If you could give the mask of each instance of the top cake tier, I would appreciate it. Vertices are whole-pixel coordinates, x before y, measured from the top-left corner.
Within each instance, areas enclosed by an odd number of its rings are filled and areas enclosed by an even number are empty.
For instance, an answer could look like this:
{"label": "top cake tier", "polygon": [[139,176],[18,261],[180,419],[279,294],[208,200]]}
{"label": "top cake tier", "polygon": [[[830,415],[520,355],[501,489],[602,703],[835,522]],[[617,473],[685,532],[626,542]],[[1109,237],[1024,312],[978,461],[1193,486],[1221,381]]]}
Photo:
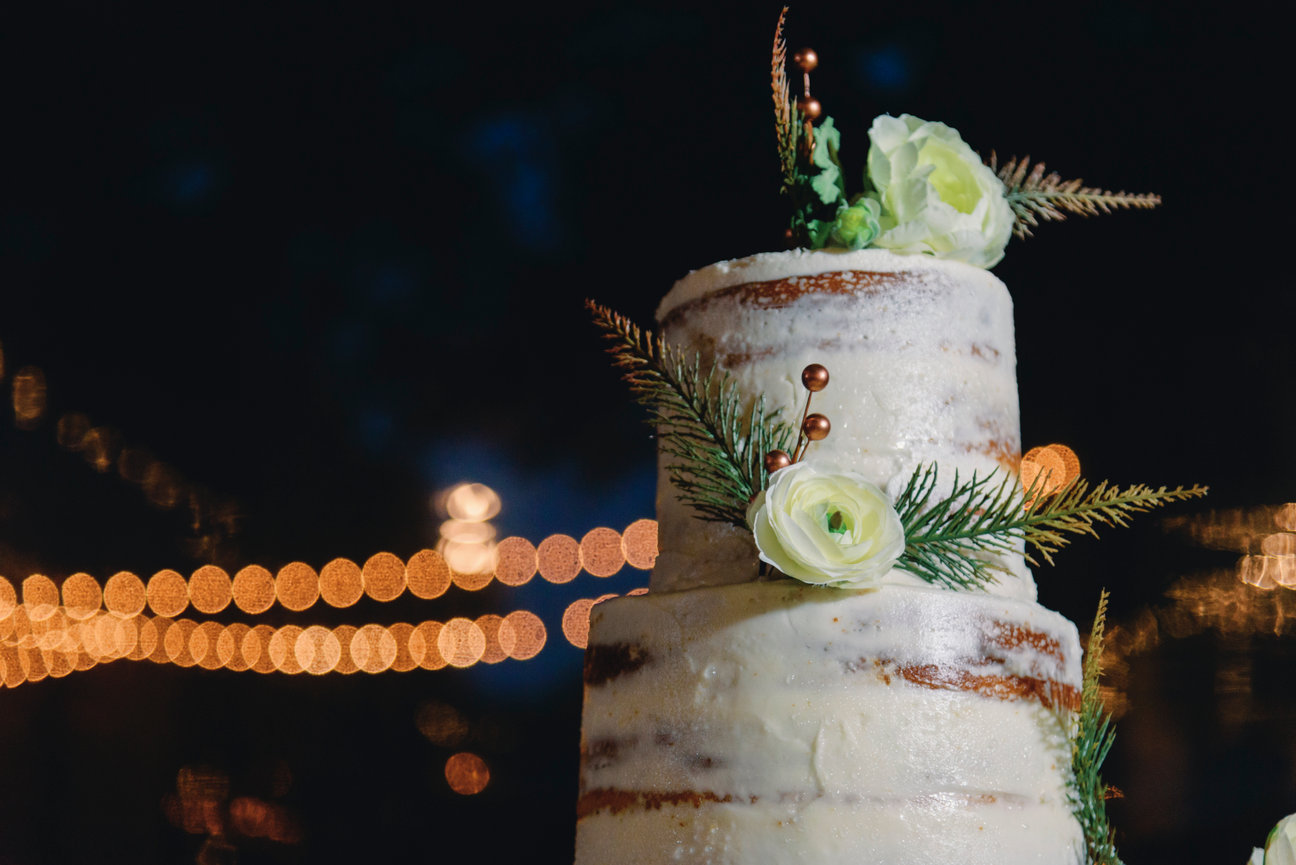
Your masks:
{"label": "top cake tier", "polygon": [[[830,385],[814,397],[812,410],[827,415],[833,428],[827,439],[812,444],[806,457],[856,471],[896,497],[919,464],[939,465],[938,490],[950,488],[955,477],[983,476],[995,470],[1017,472],[1020,460],[1020,430],[1011,296],[1002,282],[985,270],[957,262],[877,250],[851,252],[792,250],[717,263],[689,274],[672,288],[657,312],[666,341],[689,356],[697,353],[705,366],[715,360],[749,401],[763,394],[768,408],[781,408],[783,419],[797,423],[806,397],[799,377],[806,364],[821,363],[830,371]],[[651,580],[654,591],[757,580],[757,556],[749,532],[695,518],[693,510],[681,504],[659,458],[658,512],[661,552]],[[1033,580],[1018,555],[988,591],[1032,600],[1036,594]],[[894,569],[883,582],[918,585],[918,579]]]}

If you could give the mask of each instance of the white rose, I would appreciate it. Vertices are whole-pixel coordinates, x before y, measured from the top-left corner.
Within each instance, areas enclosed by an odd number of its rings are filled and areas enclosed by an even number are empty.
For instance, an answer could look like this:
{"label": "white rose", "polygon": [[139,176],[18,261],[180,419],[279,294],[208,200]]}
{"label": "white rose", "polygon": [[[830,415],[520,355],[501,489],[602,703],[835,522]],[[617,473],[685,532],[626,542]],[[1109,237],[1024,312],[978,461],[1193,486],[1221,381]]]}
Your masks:
{"label": "white rose", "polygon": [[904,114],[897,118],[886,115],[875,118],[869,133],[868,173],[882,203],[881,233],[872,244],[904,253],[925,253],[988,268],[999,262],[1010,238],[1015,218],[1005,196],[1005,186],[951,127]]}
{"label": "white rose", "polygon": [[1262,861],[1266,865],[1296,865],[1296,813],[1282,819],[1269,834],[1266,844]]}
{"label": "white rose", "polygon": [[886,493],[856,473],[802,461],[774,472],[767,489],[756,496],[749,507],[747,516],[761,559],[785,574],[808,583],[865,589],[877,586],[905,549],[905,535],[900,519]]}

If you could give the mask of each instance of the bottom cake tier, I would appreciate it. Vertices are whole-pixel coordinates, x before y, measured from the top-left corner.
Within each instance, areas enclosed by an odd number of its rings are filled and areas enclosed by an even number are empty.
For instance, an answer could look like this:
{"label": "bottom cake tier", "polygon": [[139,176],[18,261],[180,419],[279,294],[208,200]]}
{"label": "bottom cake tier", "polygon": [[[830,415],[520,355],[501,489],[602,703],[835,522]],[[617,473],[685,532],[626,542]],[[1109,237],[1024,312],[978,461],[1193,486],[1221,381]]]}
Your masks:
{"label": "bottom cake tier", "polygon": [[920,863],[1073,865],[1080,860],[1081,834],[1067,801],[1071,719],[1082,682],[1077,630],[1068,620],[1034,603],[981,594],[898,586],[869,591],[826,589],[787,581],[721,586],[614,599],[594,607],[586,661],[576,865],[792,865],[906,865]]}

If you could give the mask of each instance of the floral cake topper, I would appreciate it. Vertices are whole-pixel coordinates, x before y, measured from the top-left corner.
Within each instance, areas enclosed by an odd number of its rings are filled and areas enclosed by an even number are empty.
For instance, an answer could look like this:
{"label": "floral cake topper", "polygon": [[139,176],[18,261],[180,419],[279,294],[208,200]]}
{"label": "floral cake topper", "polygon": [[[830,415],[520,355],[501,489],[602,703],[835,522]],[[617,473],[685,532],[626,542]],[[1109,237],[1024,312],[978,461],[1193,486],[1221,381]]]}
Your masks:
{"label": "floral cake topper", "polygon": [[869,146],[862,190],[848,194],[847,173],[841,160],[841,133],[810,92],[810,73],[818,66],[818,56],[811,48],[797,52],[792,59],[802,72],[803,94],[793,103],[787,73],[787,51],[783,31],[788,9],[784,7],[776,28],[771,67],[777,138],[782,176],[782,192],[790,197],[794,209],[787,232],[791,245],[813,248],[883,248],[905,254],[926,254],[990,269],[1001,260],[1011,236],[1029,237],[1041,221],[1061,221],[1068,214],[1087,216],[1119,209],[1156,207],[1162,199],[1154,194],[1130,194],[1083,186],[1079,179],[1065,181],[1055,173],[1045,174],[1045,164],[1013,159],[1000,167],[993,152],[985,164],[952,127],[906,114],[875,117],[869,132]]}
{"label": "floral cake topper", "polygon": [[1291,814],[1279,821],[1270,832],[1266,840],[1264,848],[1254,848],[1247,865],[1296,865],[1296,814]]}

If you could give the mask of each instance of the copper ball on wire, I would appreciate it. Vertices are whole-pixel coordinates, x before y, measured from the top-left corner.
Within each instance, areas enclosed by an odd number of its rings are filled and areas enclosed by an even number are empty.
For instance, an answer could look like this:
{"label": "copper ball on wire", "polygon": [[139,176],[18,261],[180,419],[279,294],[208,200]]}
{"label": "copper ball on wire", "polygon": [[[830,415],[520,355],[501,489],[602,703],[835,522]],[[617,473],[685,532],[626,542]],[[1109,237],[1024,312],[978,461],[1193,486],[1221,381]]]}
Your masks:
{"label": "copper ball on wire", "polygon": [[824,390],[829,382],[829,373],[826,367],[817,363],[811,363],[804,368],[801,375],[802,384],[809,392],[818,392]]}
{"label": "copper ball on wire", "polygon": [[796,52],[793,56],[793,60],[796,66],[800,68],[803,72],[810,72],[817,68],[819,60],[816,52],[813,48],[806,47]]}
{"label": "copper ball on wire", "polygon": [[810,441],[819,441],[825,439],[829,434],[831,427],[830,420],[824,415],[817,412],[807,415],[802,425],[802,431]]}
{"label": "copper ball on wire", "polygon": [[791,458],[785,451],[776,449],[767,453],[764,458],[764,464],[767,472],[771,474],[781,469],[791,465]]}
{"label": "copper ball on wire", "polygon": [[797,99],[797,108],[801,115],[806,118],[812,120],[818,119],[821,115],[823,110],[820,102],[816,98],[803,96]]}

